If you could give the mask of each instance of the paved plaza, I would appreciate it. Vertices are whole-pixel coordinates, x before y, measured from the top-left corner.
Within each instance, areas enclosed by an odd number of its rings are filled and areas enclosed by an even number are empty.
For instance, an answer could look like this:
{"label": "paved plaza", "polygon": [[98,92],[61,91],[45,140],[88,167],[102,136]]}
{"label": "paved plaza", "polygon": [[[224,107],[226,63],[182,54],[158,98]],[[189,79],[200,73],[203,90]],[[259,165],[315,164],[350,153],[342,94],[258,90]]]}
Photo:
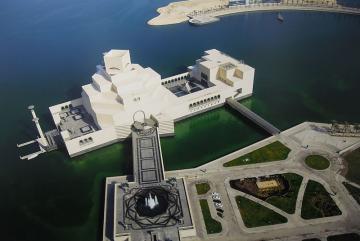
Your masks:
{"label": "paved plaza", "polygon": [[[328,235],[352,232],[360,233],[360,210],[358,205],[341,183],[347,180],[339,173],[344,167],[342,156],[338,154],[345,150],[349,150],[358,146],[360,142],[360,138],[350,137],[338,137],[330,136],[327,132],[329,125],[316,123],[303,123],[276,136],[271,137],[197,168],[177,171],[166,172],[165,176],[185,177],[188,185],[189,195],[197,233],[196,237],[184,239],[185,240],[238,240],[301,240],[305,238],[318,238],[324,241]],[[284,173],[295,173],[303,177],[296,203],[296,209],[294,214],[289,214],[264,201],[234,189],[230,187],[229,180],[250,177],[255,177]],[[301,210],[305,189],[309,180],[313,180],[323,185],[326,190],[331,196],[341,211],[342,215],[306,220],[301,217]],[[288,219],[288,223],[252,228],[245,227],[235,200],[235,196],[243,196],[272,210]],[[231,167],[223,167],[224,163],[278,140],[292,149],[286,160]],[[199,202],[200,199],[207,199],[208,201],[212,218],[222,223],[222,233],[207,235]],[[328,169],[320,171],[309,168],[304,162],[305,158],[312,154],[319,154],[328,158],[332,164]],[[218,218],[214,205],[212,205],[211,192],[215,191],[220,194],[224,208],[224,218]],[[205,181],[210,184],[211,189],[206,195],[197,195],[195,184]]]}

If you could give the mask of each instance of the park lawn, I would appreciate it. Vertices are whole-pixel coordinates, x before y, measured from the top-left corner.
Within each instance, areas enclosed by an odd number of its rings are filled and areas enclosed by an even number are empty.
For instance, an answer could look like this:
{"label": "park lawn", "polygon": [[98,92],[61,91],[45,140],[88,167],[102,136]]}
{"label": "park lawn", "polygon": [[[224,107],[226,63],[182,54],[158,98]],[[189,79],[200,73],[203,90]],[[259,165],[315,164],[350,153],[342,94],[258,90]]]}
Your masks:
{"label": "park lawn", "polygon": [[350,153],[345,156],[345,159],[348,165],[346,177],[347,179],[360,185],[360,148],[357,149]]}
{"label": "park lawn", "polygon": [[300,187],[303,179],[303,177],[297,174],[293,173],[284,173],[286,174],[282,174],[289,183],[289,190],[285,195],[281,196],[275,196],[267,198],[266,201],[267,202],[280,209],[292,215],[295,211],[297,198],[299,190]]}
{"label": "park lawn", "polygon": [[314,169],[318,170],[322,170],[327,169],[330,165],[330,161],[326,158],[320,155],[310,155],[306,157],[305,161],[306,165]]}
{"label": "park lawn", "polygon": [[291,150],[280,142],[278,141],[277,141],[270,144],[249,153],[230,161],[223,164],[224,167],[229,167],[234,166],[251,164],[258,163],[274,161],[279,160],[283,160],[287,158],[289,153]]}
{"label": "park lawn", "polygon": [[286,218],[279,214],[263,206],[244,197],[240,196],[236,196],[236,202],[243,220],[246,227],[250,228],[268,225],[271,225],[285,223],[287,222],[287,218]]}
{"label": "park lawn", "polygon": [[203,216],[206,229],[207,233],[210,234],[219,233],[222,231],[222,227],[221,223],[211,217],[211,215],[207,200],[206,199],[202,199],[198,201],[200,201],[200,204]]}
{"label": "park lawn", "polygon": [[329,236],[327,238],[328,241],[360,241],[360,236],[356,233],[348,233],[346,234],[341,234],[337,235]]}
{"label": "park lawn", "polygon": [[346,188],[351,196],[356,200],[359,205],[360,205],[360,189],[348,183],[344,182],[343,184]]}
{"label": "park lawn", "polygon": [[206,194],[210,189],[210,187],[208,183],[204,182],[205,183],[200,183],[196,184],[196,188],[198,196],[199,195]]}
{"label": "park lawn", "polygon": [[307,185],[305,191],[303,200],[301,213],[301,217],[305,219],[314,219],[319,218],[339,215],[342,213],[333,200],[330,195],[322,185],[316,181],[310,180]]}

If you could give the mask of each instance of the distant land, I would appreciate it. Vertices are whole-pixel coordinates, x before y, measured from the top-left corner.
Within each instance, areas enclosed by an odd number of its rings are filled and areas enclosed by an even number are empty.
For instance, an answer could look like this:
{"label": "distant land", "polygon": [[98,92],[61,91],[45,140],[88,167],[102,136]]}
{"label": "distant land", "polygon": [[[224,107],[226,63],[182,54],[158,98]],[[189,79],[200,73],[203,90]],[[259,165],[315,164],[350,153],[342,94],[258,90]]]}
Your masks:
{"label": "distant land", "polygon": [[289,0],[282,0],[271,2],[249,0],[246,4],[235,4],[237,1],[221,0],[188,0],[186,1],[173,2],[165,6],[161,7],[156,10],[160,14],[148,21],[148,25],[166,25],[182,23],[187,21],[194,16],[199,15],[205,15],[215,17],[239,13],[245,12],[266,11],[282,11],[286,10],[315,11],[336,12],[352,14],[360,14],[360,10],[358,9],[346,7],[342,4],[340,4],[335,0],[330,0],[326,1],[320,0],[301,0],[297,1]]}

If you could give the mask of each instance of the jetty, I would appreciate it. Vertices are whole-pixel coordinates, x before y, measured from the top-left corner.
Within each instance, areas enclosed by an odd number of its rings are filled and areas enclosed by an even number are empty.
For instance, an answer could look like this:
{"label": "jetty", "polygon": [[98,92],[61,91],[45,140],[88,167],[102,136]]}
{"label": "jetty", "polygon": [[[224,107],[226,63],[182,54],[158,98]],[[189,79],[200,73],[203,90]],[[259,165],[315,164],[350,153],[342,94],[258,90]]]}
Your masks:
{"label": "jetty", "polygon": [[280,134],[281,131],[273,125],[258,115],[254,112],[247,108],[243,105],[234,99],[232,98],[226,98],[226,103],[231,107],[250,120],[256,124],[267,132],[272,135],[276,135]]}
{"label": "jetty", "polygon": [[43,153],[51,151],[58,149],[58,145],[60,140],[60,134],[57,129],[51,130],[44,133],[40,125],[39,120],[35,112],[34,107],[35,106],[31,105],[27,107],[29,108],[28,109],[31,113],[33,118],[32,121],[34,122],[39,136],[36,139],[25,142],[17,145],[18,148],[21,148],[32,145],[37,145],[37,149],[35,152],[20,156],[20,159],[25,160],[29,160],[34,158]]}

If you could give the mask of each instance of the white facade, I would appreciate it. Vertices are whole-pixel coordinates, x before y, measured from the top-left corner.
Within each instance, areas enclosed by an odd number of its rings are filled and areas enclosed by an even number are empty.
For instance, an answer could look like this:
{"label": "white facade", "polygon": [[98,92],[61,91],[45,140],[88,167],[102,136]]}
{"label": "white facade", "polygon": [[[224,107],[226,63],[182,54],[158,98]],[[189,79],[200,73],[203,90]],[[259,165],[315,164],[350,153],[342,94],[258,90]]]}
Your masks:
{"label": "white facade", "polygon": [[[253,91],[253,84],[255,69],[217,50],[207,50],[201,59],[197,60],[195,65],[188,67],[188,72],[162,80],[160,75],[151,68],[144,68],[140,65],[131,63],[129,50],[112,50],[104,55],[105,67],[99,67],[97,72],[92,77],[92,83],[82,86],[81,98],[50,107],[50,110],[56,125],[60,131],[70,156],[78,155],[114,142],[120,141],[129,136],[134,113],[139,110],[143,110],[148,117],[158,122],[160,135],[169,135],[174,134],[174,122],[192,115],[223,105],[229,96],[238,99],[250,96]],[[70,128],[64,130],[61,116],[63,111],[69,108],[75,108],[82,105],[92,117],[96,127],[92,132],[80,136],[72,137]]]}

